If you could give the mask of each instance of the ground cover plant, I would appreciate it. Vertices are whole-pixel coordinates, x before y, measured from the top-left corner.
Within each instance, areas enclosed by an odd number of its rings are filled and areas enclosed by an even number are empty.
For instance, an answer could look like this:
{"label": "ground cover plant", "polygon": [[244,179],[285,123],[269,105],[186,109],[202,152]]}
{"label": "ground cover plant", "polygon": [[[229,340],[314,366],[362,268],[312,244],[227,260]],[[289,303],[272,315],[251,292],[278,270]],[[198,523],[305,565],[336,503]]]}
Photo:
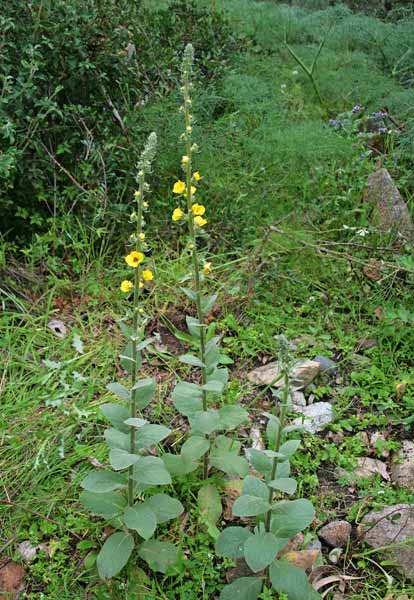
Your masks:
{"label": "ground cover plant", "polygon": [[[58,212],[32,233],[18,221],[20,238],[1,242],[1,396],[0,587],[28,599],[135,598],[151,599],[252,597],[281,599],[322,595],[326,598],[408,600],[414,593],[409,567],[402,568],[399,547],[411,557],[410,538],[374,545],[363,532],[364,519],[374,511],[391,510],[390,527],[399,525],[397,506],[413,504],[408,452],[413,433],[412,324],[414,318],[412,242],[409,233],[394,227],[382,231],[363,198],[371,174],[386,166],[411,212],[412,186],[412,10],[403,3],[386,14],[354,3],[201,2],[162,4],[153,16],[148,2],[148,24],[172,15],[166,62],[174,65],[165,90],[157,87],[165,70],[154,49],[147,65],[154,67],[153,91],[134,116],[128,112],[135,88],[120,98],[105,85],[106,67],[98,72],[134,143],[128,145],[118,123],[108,126],[108,154],[115,131],[120,170],[105,161],[108,208],[95,219],[96,185],[87,196],[55,165],[60,184],[53,185],[53,172],[29,169],[31,185],[58,200],[64,179],[75,210]],[[140,373],[153,397],[146,407],[130,415],[135,335],[129,326],[135,315],[142,340]],[[153,128],[159,140],[152,173],[143,172],[153,191],[135,195],[138,155]],[[120,491],[97,492],[81,488],[92,472],[108,471],[123,483]],[[226,430],[201,427],[184,406],[211,418],[234,411],[243,418]],[[75,151],[55,155],[34,121],[30,149],[42,143],[79,182]],[[292,508],[298,523],[290,523],[282,535],[265,529],[270,504],[279,515]],[[135,481],[132,461],[154,465],[165,483]],[[273,365],[287,342],[290,408],[285,413],[287,388]],[[180,82],[182,53],[190,40],[196,48],[192,77]],[[312,381],[298,389],[297,368],[315,358],[322,361]],[[106,562],[104,549],[121,532],[132,555],[114,553]],[[3,193],[1,203],[17,197],[13,210],[31,202],[32,195],[18,192],[25,183],[24,174],[11,196]],[[82,186],[94,170],[94,141],[82,158]],[[323,531],[339,520],[348,524],[351,536],[335,540]],[[312,413],[323,404],[329,420],[318,432],[309,427]],[[308,67],[324,41],[313,71],[322,104],[309,77],[287,47]],[[99,60],[109,61],[106,48],[125,34],[121,31],[99,45]],[[262,512],[249,516],[244,508],[247,496],[262,504]],[[14,152],[20,145],[3,139],[2,153]],[[96,141],[94,108],[86,121]],[[7,118],[15,119],[6,84]],[[206,349],[211,340],[214,360],[206,367]],[[215,52],[211,60],[203,54],[203,39]],[[107,100],[96,87],[97,112]],[[168,521],[158,504],[168,502]],[[79,109],[69,102],[65,118]],[[130,267],[136,253],[146,261]],[[258,366],[272,375],[264,383]],[[290,541],[279,555],[279,540]],[[50,96],[39,92],[48,110]],[[289,571],[299,588],[289,587]],[[225,541],[235,531],[233,547]],[[140,28],[131,15],[131,29]],[[150,47],[159,47],[156,33]],[[91,204],[78,211],[85,198]]]}

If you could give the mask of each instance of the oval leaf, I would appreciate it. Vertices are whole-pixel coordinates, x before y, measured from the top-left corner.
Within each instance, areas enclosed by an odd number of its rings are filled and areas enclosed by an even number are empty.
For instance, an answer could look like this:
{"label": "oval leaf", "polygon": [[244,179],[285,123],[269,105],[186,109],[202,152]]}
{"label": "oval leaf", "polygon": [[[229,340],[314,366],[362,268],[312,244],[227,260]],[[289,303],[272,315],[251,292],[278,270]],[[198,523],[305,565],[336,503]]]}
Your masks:
{"label": "oval leaf", "polygon": [[147,506],[155,513],[156,519],[158,524],[168,521],[177,517],[184,512],[184,506],[176,499],[171,497],[166,494],[156,494],[145,500],[145,506]]}
{"label": "oval leaf", "polygon": [[80,495],[80,501],[92,514],[108,518],[114,517],[123,512],[126,505],[126,499],[122,494],[115,492],[95,493],[84,490]]}
{"label": "oval leaf", "polygon": [[247,528],[241,527],[229,527],[220,533],[217,539],[215,546],[216,553],[221,557],[226,557],[236,559],[244,556],[244,543],[253,535]]}
{"label": "oval leaf", "polygon": [[123,449],[115,448],[110,451],[109,456],[109,460],[112,467],[115,471],[118,471],[126,469],[134,464],[138,461],[140,457],[134,454],[131,454]]}
{"label": "oval leaf", "polygon": [[152,570],[164,573],[178,561],[178,552],[176,547],[172,544],[168,542],[163,542],[156,540],[147,540],[141,544],[138,554],[141,558],[146,561],[149,566]]}
{"label": "oval leaf", "polygon": [[264,569],[272,563],[279,551],[283,549],[289,540],[277,538],[271,533],[257,533],[247,539],[244,548],[244,555],[246,562],[252,571],[256,573]]}
{"label": "oval leaf", "polygon": [[112,577],[121,571],[128,561],[134,547],[134,543],[133,536],[124,532],[116,532],[109,537],[105,542],[97,557],[97,565],[99,576],[103,579],[111,578]]}
{"label": "oval leaf", "polygon": [[243,517],[247,517],[260,515],[266,512],[270,509],[270,504],[265,499],[254,496],[244,495],[236,499],[233,506],[233,515]]}
{"label": "oval leaf", "polygon": [[103,471],[95,471],[90,473],[80,484],[82,488],[88,491],[96,493],[103,493],[123,488],[127,483],[125,475],[119,473],[115,473],[111,471],[101,470]]}
{"label": "oval leaf", "polygon": [[236,580],[229,585],[226,585],[223,589],[218,600],[257,600],[262,590],[262,580],[255,577],[243,577]]}
{"label": "oval leaf", "polygon": [[136,531],[143,539],[149,539],[153,534],[156,528],[157,524],[156,514],[146,505],[141,503],[125,509],[124,516],[124,521],[127,527]]}
{"label": "oval leaf", "polygon": [[321,596],[313,588],[308,582],[305,572],[301,569],[283,560],[277,560],[270,567],[270,578],[274,589],[279,593],[286,594],[290,600],[320,600]]}

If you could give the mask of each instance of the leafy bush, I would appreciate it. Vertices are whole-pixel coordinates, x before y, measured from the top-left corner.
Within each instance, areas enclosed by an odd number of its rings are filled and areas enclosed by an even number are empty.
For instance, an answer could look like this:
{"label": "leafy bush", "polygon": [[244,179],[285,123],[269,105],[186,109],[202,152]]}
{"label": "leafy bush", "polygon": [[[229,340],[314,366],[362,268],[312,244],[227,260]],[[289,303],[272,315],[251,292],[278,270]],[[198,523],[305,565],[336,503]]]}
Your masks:
{"label": "leafy bush", "polygon": [[3,89],[0,105],[1,132],[0,151],[0,203],[3,231],[15,236],[46,228],[47,216],[77,211],[86,221],[100,219],[107,213],[116,217],[123,209],[123,201],[133,187],[132,168],[137,159],[135,148],[140,147],[148,132],[143,126],[143,114],[151,101],[168,93],[176,84],[182,45],[194,38],[198,57],[198,70],[203,82],[212,81],[226,68],[229,54],[238,46],[222,13],[199,7],[193,0],[175,0],[168,9],[152,10],[130,1],[103,0],[99,2],[75,0],[58,0],[52,3],[39,0],[29,3],[12,0],[4,6],[0,20],[2,35],[2,58],[0,73]]}

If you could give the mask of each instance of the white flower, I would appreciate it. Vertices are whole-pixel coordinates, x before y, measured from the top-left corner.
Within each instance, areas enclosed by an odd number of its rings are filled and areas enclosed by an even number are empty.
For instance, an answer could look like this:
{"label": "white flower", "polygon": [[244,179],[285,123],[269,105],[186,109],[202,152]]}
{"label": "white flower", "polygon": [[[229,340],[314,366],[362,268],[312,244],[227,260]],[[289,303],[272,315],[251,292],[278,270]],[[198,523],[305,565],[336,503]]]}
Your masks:
{"label": "white flower", "polygon": [[294,76],[297,76],[299,73],[296,69],[292,71],[292,75]]}

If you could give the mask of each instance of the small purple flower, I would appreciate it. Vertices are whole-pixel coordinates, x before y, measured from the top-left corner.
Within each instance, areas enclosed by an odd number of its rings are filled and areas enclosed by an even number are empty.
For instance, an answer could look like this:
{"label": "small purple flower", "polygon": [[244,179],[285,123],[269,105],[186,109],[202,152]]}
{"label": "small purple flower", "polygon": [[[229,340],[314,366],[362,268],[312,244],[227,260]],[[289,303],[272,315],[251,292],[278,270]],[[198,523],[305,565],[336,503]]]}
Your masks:
{"label": "small purple flower", "polygon": [[388,131],[387,127],[379,127],[378,130],[379,133],[384,134],[388,133]]}
{"label": "small purple flower", "polygon": [[355,105],[352,109],[352,111],[351,109],[352,114],[357,114],[363,110],[363,107],[359,105]]}
{"label": "small purple flower", "polygon": [[380,120],[385,118],[389,115],[385,112],[381,111],[377,111],[372,113],[372,117],[376,120]]}

